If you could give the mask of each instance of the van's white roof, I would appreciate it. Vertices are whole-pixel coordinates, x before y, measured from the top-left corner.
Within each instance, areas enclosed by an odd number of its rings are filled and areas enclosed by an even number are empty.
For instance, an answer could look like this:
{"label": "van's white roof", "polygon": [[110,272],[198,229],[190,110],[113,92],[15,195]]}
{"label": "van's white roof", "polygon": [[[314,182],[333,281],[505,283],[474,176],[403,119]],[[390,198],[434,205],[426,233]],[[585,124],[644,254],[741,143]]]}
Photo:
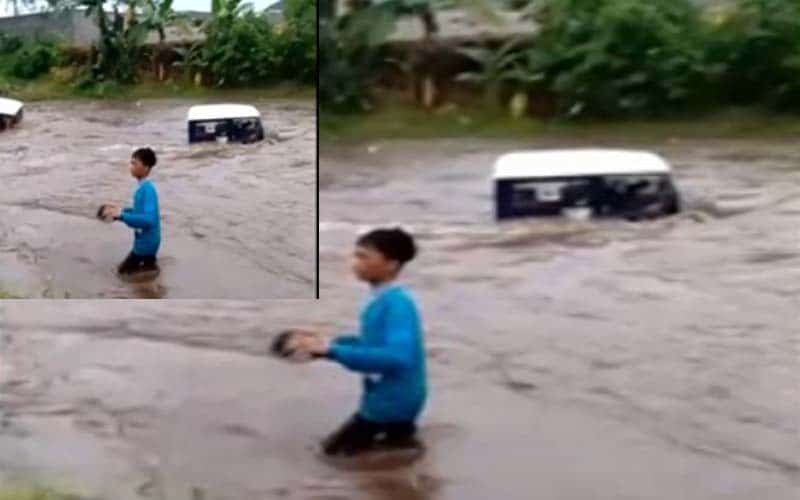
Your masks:
{"label": "van's white roof", "polygon": [[569,149],[563,150],[519,151],[506,154],[497,159],[494,169],[494,179],[572,177],[594,175],[666,174],[672,170],[663,158],[653,153],[644,151],[603,149]]}
{"label": "van's white roof", "polygon": [[8,115],[12,116],[16,115],[23,106],[22,102],[11,99],[5,98],[0,98],[0,115]]}
{"label": "van's white roof", "polygon": [[260,117],[260,112],[254,107],[249,105],[233,104],[213,104],[211,105],[199,105],[193,106],[189,109],[187,117],[188,121],[197,121],[223,119],[238,118],[256,118]]}

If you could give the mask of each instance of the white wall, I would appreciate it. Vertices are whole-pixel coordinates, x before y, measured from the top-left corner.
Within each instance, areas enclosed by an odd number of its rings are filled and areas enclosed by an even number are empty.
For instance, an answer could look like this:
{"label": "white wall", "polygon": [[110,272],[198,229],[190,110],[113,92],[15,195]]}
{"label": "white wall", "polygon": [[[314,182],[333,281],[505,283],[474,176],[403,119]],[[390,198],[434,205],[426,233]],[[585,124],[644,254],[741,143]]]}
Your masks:
{"label": "white wall", "polygon": [[[211,8],[211,0],[175,0],[173,6],[174,10],[185,10],[204,11],[209,12]],[[256,10],[262,10],[276,2],[278,0],[245,0],[253,5]],[[5,0],[0,0],[0,17],[12,16],[13,11],[12,6]],[[26,10],[24,7],[20,6],[20,13],[28,13],[37,11],[40,7]],[[46,5],[43,1],[42,5]]]}

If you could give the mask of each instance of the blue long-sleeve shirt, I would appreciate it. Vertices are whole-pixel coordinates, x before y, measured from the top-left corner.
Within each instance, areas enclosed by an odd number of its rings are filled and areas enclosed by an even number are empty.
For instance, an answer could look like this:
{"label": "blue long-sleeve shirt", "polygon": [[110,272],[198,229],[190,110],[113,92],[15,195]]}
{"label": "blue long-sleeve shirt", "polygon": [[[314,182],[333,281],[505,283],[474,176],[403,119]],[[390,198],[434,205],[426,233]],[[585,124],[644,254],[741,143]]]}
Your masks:
{"label": "blue long-sleeve shirt", "polygon": [[427,397],[427,383],[423,337],[419,316],[413,298],[402,286],[392,285],[376,291],[373,297],[362,310],[360,320],[360,334],[356,336],[342,336],[334,340],[329,351],[329,358],[354,371],[364,374],[362,395],[359,414],[366,419],[379,422],[401,422],[414,421],[421,412]]}
{"label": "blue long-sleeve shirt", "polygon": [[124,208],[119,219],[134,230],[134,236],[133,253],[142,256],[155,256],[160,246],[161,237],[160,232],[160,217],[158,197],[155,187],[150,180],[146,179],[139,182],[139,186],[134,194],[132,207]]}

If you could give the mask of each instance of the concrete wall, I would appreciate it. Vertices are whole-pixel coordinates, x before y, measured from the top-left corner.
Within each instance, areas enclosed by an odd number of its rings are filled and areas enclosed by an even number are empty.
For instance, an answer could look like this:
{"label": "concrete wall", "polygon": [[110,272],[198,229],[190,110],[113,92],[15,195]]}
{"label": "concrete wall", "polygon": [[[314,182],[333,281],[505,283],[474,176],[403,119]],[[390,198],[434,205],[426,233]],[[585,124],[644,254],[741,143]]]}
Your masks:
{"label": "concrete wall", "polygon": [[[88,47],[99,38],[99,32],[92,18],[87,18],[81,10],[56,13],[51,12],[18,16],[14,17],[0,18],[0,32],[28,37],[42,37],[55,38],[71,45],[82,47]],[[191,28],[188,33],[175,27],[171,27],[166,30],[167,42],[189,42],[202,40],[203,36],[196,28]],[[204,12],[181,12],[192,20],[204,20],[210,18],[211,14]],[[153,31],[147,38],[147,43],[157,43],[158,35]]]}
{"label": "concrete wall", "polygon": [[55,38],[74,45],[83,46],[88,46],[98,38],[99,32],[91,20],[81,12],[71,11],[72,12],[44,13],[24,15],[12,17],[0,18],[0,32],[22,36]]}

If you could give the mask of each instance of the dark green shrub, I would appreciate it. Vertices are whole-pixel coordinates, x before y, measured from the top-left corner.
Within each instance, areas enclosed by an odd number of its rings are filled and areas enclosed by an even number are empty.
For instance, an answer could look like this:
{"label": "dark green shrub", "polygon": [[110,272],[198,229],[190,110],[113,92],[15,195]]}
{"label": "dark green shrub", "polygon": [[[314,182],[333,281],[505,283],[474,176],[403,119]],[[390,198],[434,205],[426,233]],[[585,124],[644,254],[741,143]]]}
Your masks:
{"label": "dark green shrub", "polygon": [[20,37],[3,33],[0,33],[0,55],[6,55],[14,53],[22,47],[23,43],[22,39]]}
{"label": "dark green shrub", "polygon": [[48,44],[38,42],[25,45],[10,57],[9,72],[11,76],[22,79],[33,79],[49,72],[52,67],[58,62],[58,51],[55,46]]}
{"label": "dark green shrub", "polygon": [[662,114],[700,103],[706,95],[707,81],[704,57],[704,30],[700,21],[699,12],[689,0],[546,0],[540,13],[541,31],[527,55],[526,71],[539,77],[548,91],[558,96],[562,112],[574,115],[593,115]]}
{"label": "dark green shrub", "polygon": [[707,51],[707,64],[714,69],[714,84],[727,103],[738,104],[761,104],[780,107],[800,104],[800,3],[796,0],[737,0],[729,10],[714,22]]}

